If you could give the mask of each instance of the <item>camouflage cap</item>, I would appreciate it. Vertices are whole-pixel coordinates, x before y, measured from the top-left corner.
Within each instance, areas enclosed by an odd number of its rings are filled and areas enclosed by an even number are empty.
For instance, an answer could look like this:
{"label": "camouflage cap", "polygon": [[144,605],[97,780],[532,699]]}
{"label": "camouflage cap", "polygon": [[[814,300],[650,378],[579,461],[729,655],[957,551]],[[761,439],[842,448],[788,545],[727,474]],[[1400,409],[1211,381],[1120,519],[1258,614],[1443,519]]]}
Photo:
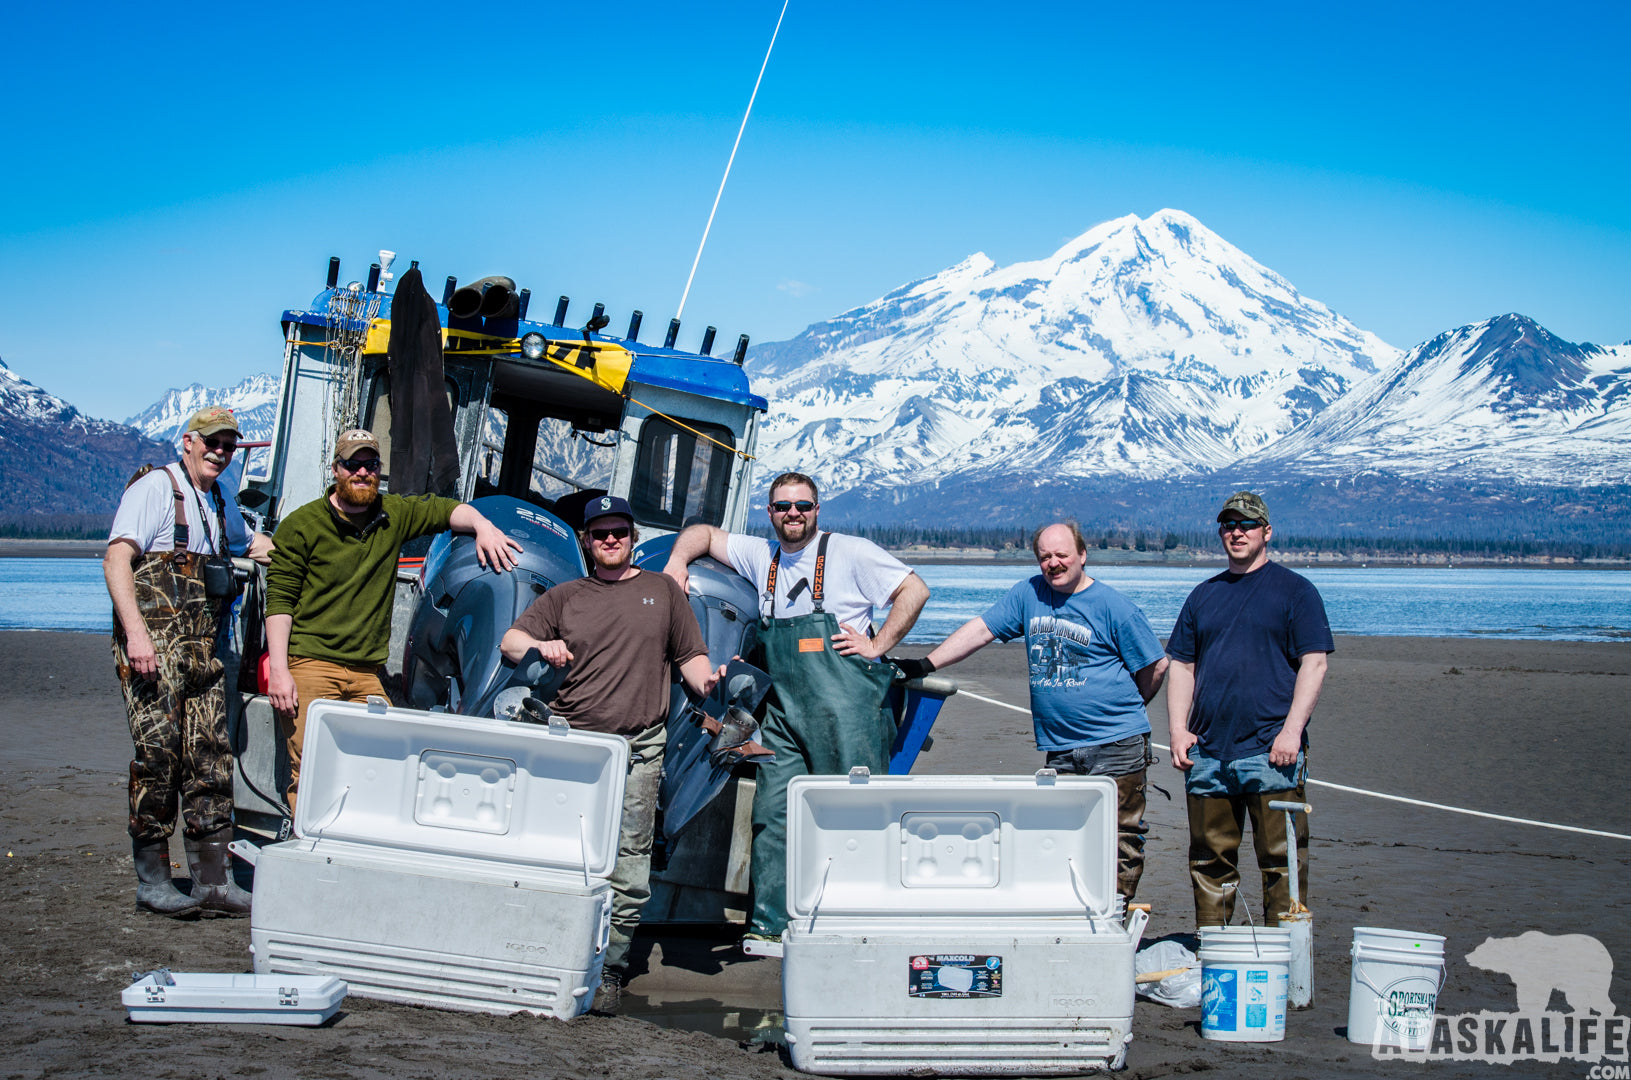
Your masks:
{"label": "camouflage cap", "polygon": [[379,442],[370,431],[363,429],[352,429],[341,434],[336,441],[333,461],[338,462],[350,459],[359,449],[372,449],[377,456],[380,452]]}
{"label": "camouflage cap", "polygon": [[230,431],[237,435],[241,433],[232,410],[221,406],[213,406],[201,409],[193,415],[183,433],[190,434],[210,435],[225,431]]}
{"label": "camouflage cap", "polygon": [[1268,508],[1261,497],[1250,491],[1238,491],[1227,498],[1218,513],[1217,520],[1221,521],[1226,512],[1235,511],[1247,518],[1258,519],[1268,524],[1270,520]]}

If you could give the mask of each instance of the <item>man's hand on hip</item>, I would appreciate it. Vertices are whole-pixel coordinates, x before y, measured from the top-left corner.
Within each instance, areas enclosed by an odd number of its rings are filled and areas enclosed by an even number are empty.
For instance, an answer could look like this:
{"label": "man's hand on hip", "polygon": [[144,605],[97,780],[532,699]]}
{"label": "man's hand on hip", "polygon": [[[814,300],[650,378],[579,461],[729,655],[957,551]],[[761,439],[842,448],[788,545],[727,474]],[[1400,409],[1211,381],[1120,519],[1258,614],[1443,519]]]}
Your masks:
{"label": "man's hand on hip", "polygon": [[847,625],[841,624],[839,633],[833,636],[832,641],[837,652],[845,656],[856,656],[869,660],[877,659],[879,654],[874,639],[853,629]]}

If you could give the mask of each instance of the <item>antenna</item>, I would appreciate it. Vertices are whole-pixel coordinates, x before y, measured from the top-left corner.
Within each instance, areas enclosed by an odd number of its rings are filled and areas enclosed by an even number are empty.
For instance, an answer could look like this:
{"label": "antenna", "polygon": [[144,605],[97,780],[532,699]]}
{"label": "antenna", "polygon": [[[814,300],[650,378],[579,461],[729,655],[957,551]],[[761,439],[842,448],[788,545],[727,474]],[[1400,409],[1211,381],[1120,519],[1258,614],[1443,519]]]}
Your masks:
{"label": "antenna", "polygon": [[730,155],[700,243],[675,316],[676,321],[683,316],[683,311],[726,183],[761,83],[790,0],[785,0],[757,79]]}

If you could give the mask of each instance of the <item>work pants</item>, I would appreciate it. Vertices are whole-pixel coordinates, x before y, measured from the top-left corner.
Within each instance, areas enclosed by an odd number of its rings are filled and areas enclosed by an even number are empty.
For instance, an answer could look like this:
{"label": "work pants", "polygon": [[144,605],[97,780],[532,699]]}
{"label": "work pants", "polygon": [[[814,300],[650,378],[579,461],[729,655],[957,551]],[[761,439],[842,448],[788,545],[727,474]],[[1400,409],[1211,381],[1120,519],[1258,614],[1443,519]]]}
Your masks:
{"label": "work pants", "polygon": [[380,680],[381,666],[372,664],[352,666],[313,658],[289,657],[289,668],[298,695],[298,708],[293,716],[278,715],[279,728],[284,737],[289,759],[290,772],[286,795],[291,817],[295,810],[306,721],[310,705],[317,700],[364,701],[370,696],[388,697]]}
{"label": "work pants", "polygon": [[609,942],[604,961],[605,969],[626,968],[632,938],[640,920],[641,909],[651,897],[650,873],[656,814],[667,736],[666,723],[659,722],[629,738],[631,759],[624,795],[618,854],[610,881],[613,897]]}
{"label": "work pants", "polygon": [[1118,831],[1117,890],[1129,902],[1133,901],[1144,867],[1144,846],[1148,829],[1144,819],[1146,807],[1146,769],[1149,752],[1149,735],[1139,735],[1109,743],[1048,752],[1045,764],[1062,775],[1108,776],[1116,781],[1118,792]]}

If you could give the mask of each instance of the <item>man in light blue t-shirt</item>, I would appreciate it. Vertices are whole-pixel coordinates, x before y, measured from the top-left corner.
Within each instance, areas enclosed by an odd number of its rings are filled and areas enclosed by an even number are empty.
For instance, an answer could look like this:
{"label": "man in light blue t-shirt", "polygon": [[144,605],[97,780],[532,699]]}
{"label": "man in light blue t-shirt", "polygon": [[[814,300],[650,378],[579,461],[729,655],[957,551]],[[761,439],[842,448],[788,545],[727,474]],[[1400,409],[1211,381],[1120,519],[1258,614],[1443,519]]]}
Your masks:
{"label": "man in light blue t-shirt", "polygon": [[1074,521],[1045,526],[1034,535],[1032,545],[1041,574],[1016,584],[1001,601],[957,630],[921,661],[895,660],[908,677],[917,677],[963,659],[994,640],[1025,639],[1029,661],[1031,706],[1037,748],[1047,754],[1047,765],[1064,774],[1112,776],[1118,785],[1118,890],[1131,901],[1143,870],[1145,783],[1151,729],[1145,707],[1160,688],[1168,664],[1160,641],[1140,609],[1116,590],[1085,575],[1086,542]]}

